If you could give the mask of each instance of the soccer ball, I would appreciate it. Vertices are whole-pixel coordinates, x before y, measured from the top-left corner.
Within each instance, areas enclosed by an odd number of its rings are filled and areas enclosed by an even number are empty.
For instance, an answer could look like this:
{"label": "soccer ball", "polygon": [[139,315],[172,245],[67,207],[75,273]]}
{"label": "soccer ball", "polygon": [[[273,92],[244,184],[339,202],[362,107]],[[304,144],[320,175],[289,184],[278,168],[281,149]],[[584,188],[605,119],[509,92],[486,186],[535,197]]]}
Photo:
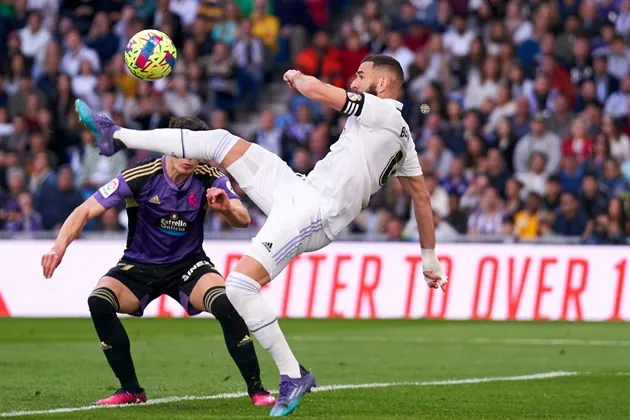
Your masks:
{"label": "soccer ball", "polygon": [[137,33],[128,41],[124,54],[126,64],[130,71],[137,77],[144,80],[154,80],[164,78],[170,74],[177,58],[177,51],[171,39],[165,34],[157,30],[152,29],[148,29]]}

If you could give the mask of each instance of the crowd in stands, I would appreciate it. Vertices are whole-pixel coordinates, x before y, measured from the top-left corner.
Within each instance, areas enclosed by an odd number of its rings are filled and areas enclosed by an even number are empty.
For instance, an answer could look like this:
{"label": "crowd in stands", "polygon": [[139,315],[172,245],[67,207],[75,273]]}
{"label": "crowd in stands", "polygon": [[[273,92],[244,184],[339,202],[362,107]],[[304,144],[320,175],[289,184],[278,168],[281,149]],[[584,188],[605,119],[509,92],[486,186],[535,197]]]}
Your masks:
{"label": "crowd in stands", "polygon": [[[198,115],[213,128],[227,128],[242,116],[258,113],[259,122],[254,133],[237,133],[280,155],[298,172],[307,174],[341,134],[346,118],[293,92],[285,114],[277,115],[264,105],[275,95],[268,82],[279,77],[285,68],[292,67],[346,89],[365,55],[381,53],[393,56],[403,65],[405,85],[403,114],[409,123],[431,195],[438,241],[456,240],[460,235],[487,237],[504,235],[522,240],[568,235],[592,244],[623,243],[630,232],[630,47],[630,0],[365,0],[353,14],[353,2],[337,0],[107,0],[13,0],[0,4],[0,48],[3,65],[0,75],[0,228],[13,232],[56,229],[77,205],[127,165],[149,155],[138,152],[107,159],[97,155],[91,134],[80,126],[73,111],[73,99],[80,98],[121,125],[143,129],[166,127],[170,116]],[[348,230],[372,238],[385,235],[389,240],[416,240],[418,235],[412,206],[396,179],[378,193]],[[137,80],[126,69],[121,52],[132,34],[149,27],[161,30],[173,39],[180,53],[171,77],[154,83]],[[125,220],[113,209],[88,228],[103,231],[122,231]],[[209,218],[209,230],[224,228],[219,218]],[[262,216],[257,214],[254,225],[260,225]]]}

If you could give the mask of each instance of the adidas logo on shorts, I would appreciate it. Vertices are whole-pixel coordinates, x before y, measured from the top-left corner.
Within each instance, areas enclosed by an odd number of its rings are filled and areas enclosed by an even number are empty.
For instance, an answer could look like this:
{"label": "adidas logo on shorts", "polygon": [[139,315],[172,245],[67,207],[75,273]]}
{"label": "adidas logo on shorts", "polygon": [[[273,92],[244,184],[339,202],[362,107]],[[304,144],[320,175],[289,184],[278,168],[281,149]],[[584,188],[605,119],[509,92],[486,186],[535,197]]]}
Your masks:
{"label": "adidas logo on shorts", "polygon": [[250,335],[245,335],[243,339],[237,344],[237,347],[241,347],[248,344],[252,342],[252,339],[248,336]]}
{"label": "adidas logo on shorts", "polygon": [[273,245],[273,244],[269,242],[263,242],[262,244],[270,253]]}

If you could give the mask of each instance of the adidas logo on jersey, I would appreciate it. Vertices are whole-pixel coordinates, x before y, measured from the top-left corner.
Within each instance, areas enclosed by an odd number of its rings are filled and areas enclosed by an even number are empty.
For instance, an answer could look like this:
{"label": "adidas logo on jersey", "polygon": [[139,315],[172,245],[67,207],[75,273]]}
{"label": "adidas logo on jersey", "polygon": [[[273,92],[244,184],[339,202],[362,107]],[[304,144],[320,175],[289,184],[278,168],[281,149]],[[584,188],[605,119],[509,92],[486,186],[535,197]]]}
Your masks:
{"label": "adidas logo on jersey", "polygon": [[269,242],[263,242],[262,244],[270,253],[273,245],[273,244]]}
{"label": "adidas logo on jersey", "polygon": [[149,203],[160,205],[161,203],[159,198],[158,195],[156,195],[149,199]]}

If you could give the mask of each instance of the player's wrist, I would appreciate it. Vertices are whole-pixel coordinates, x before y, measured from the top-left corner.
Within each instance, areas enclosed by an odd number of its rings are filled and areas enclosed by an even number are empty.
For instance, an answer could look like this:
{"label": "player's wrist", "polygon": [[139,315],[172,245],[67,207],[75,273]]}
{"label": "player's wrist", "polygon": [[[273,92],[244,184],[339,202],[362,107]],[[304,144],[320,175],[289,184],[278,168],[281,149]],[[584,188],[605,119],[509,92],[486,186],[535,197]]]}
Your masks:
{"label": "player's wrist", "polygon": [[421,251],[422,260],[432,260],[437,259],[436,252],[436,250],[434,249],[428,249],[423,248]]}

